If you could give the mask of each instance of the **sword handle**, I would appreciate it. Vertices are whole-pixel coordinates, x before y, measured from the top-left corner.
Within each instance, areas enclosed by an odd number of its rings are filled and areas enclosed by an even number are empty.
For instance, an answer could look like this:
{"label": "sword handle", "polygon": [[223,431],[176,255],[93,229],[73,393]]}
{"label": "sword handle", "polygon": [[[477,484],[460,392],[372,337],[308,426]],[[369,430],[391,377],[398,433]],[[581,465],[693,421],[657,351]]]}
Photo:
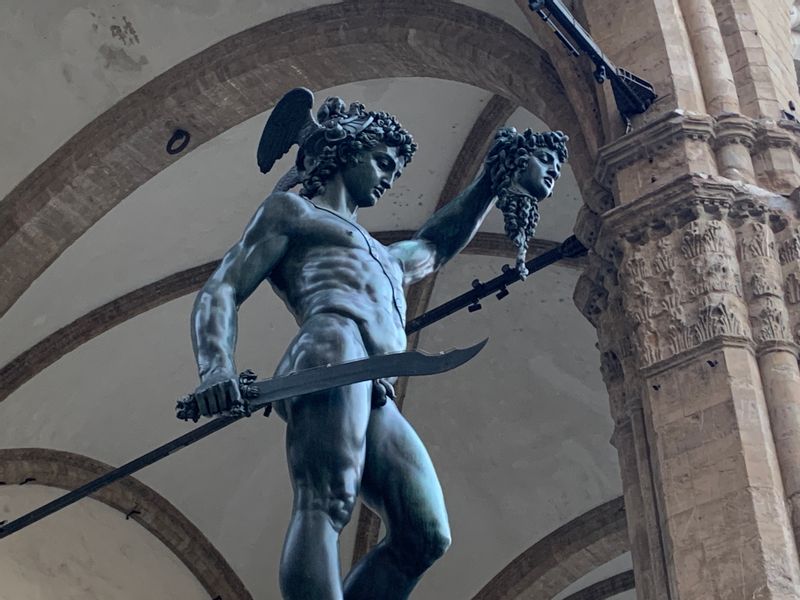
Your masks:
{"label": "sword handle", "polygon": [[[251,413],[249,401],[257,398],[260,394],[258,387],[251,384],[257,381],[257,376],[254,371],[247,369],[239,374],[238,379],[238,387],[242,401],[234,403],[229,410],[225,411],[228,415],[236,417],[245,416],[250,416]],[[199,419],[201,414],[196,394],[190,393],[177,401],[176,408],[176,417],[185,421],[191,420],[196,423]],[[268,416],[271,406],[268,406],[265,410],[265,416]]]}

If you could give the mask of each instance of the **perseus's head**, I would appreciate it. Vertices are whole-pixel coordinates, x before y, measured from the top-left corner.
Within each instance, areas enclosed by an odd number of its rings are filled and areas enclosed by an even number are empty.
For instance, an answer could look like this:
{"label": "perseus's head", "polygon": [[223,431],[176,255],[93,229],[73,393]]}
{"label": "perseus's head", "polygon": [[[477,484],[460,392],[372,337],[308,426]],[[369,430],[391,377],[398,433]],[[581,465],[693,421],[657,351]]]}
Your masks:
{"label": "perseus's head", "polygon": [[411,159],[417,147],[410,133],[404,129],[393,115],[383,112],[366,111],[363,105],[353,102],[347,111],[341,98],[333,97],[327,99],[318,112],[317,118],[322,128],[303,143],[297,155],[296,164],[303,186],[300,194],[308,198],[324,193],[326,183],[341,172],[346,184],[360,206],[375,204],[379,196],[391,185]]}
{"label": "perseus's head", "polygon": [[569,138],[561,131],[534,132],[528,129],[521,133],[512,127],[498,129],[494,144],[487,159],[487,166],[495,193],[500,197],[509,194],[526,194],[538,201],[550,196],[560,175],[561,167],[568,157],[567,142]]}

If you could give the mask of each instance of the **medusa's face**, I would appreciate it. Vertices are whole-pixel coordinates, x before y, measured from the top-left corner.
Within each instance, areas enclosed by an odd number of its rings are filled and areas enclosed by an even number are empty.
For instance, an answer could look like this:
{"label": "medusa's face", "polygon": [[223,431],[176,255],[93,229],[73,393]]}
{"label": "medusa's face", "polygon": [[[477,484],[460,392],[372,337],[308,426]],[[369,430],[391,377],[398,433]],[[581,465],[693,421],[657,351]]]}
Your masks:
{"label": "medusa's face", "polygon": [[559,177],[562,164],[556,151],[542,147],[534,150],[529,158],[527,166],[516,174],[517,182],[522,187],[532,196],[539,201],[550,196]]}
{"label": "medusa's face", "polygon": [[358,207],[365,207],[374,206],[384,192],[391,188],[394,182],[401,175],[404,165],[404,159],[398,155],[398,147],[379,144],[372,148],[363,150],[357,157],[359,161],[354,165],[343,168],[341,175],[346,189],[353,203]]}

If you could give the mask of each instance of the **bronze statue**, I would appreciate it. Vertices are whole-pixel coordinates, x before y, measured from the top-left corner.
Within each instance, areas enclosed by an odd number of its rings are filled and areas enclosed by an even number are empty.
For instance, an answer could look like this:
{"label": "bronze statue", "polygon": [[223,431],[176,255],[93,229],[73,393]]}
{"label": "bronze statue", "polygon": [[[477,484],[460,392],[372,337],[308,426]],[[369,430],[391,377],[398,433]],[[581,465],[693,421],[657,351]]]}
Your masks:
{"label": "bronze statue", "polygon": [[[296,142],[299,146],[295,165],[258,209],[238,243],[230,250],[197,297],[192,315],[192,336],[201,382],[194,395],[202,415],[241,411],[246,401],[240,397],[233,355],[237,337],[237,308],[265,278],[291,311],[301,328],[277,368],[277,375],[406,349],[404,286],[426,277],[464,248],[473,236],[499,193],[513,234],[530,231],[536,202],[551,193],[566,155],[564,134],[518,134],[511,129],[500,130],[486,168],[454,200],[435,213],[411,239],[384,247],[356,222],[359,209],[374,206],[404,170],[416,149],[413,139],[391,114],[367,111],[359,103],[346,108],[341,99],[329,98],[313,119],[313,94],[302,89],[290,91],[272,112],[259,147],[258,162],[264,173]],[[280,585],[284,597],[291,600],[368,599],[406,599],[425,570],[446,551],[451,539],[442,491],[426,448],[394,403],[394,381],[383,378],[277,402],[276,411],[287,424],[286,448],[295,499],[280,566]],[[340,581],[337,540],[359,497],[383,518],[387,536]],[[302,183],[299,194],[289,190]]]}

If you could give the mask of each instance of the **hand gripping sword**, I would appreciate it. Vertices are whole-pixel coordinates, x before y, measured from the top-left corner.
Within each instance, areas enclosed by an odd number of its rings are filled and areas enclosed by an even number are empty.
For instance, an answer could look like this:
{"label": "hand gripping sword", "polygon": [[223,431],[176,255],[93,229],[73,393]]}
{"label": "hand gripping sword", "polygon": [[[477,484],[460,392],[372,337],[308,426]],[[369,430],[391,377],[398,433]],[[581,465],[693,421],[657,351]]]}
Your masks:
{"label": "hand gripping sword", "polygon": [[[485,340],[471,347],[430,355],[417,351],[384,354],[350,362],[307,369],[286,375],[256,382],[251,375],[240,376],[240,390],[247,403],[247,412],[219,416],[183,435],[103,475],[23,516],[0,527],[0,539],[5,537],[33,523],[126,476],[130,475],[227,426],[250,413],[269,406],[279,400],[361,382],[388,377],[429,375],[448,371],[465,363],[475,356],[486,344]],[[191,402],[191,396],[185,402]]]}

